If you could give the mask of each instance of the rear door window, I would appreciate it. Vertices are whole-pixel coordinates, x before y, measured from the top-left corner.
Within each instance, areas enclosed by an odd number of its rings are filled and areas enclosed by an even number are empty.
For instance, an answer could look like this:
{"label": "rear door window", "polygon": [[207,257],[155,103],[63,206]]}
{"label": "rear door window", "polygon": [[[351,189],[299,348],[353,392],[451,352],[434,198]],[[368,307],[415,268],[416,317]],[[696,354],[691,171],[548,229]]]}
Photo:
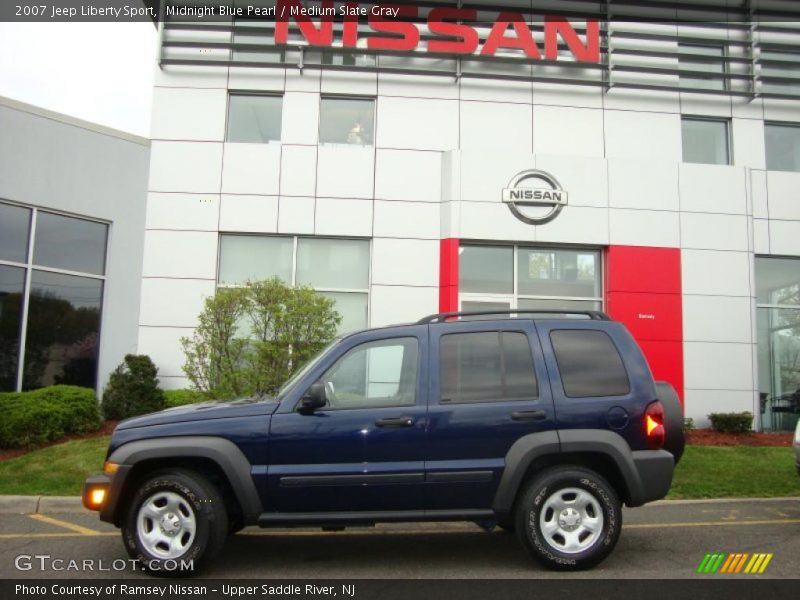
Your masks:
{"label": "rear door window", "polygon": [[614,396],[627,395],[630,391],[629,379],[622,359],[616,346],[608,335],[604,331],[580,329],[582,330],[554,330],[550,332],[550,338],[560,373],[565,395],[572,398]]}
{"label": "rear door window", "polygon": [[538,390],[529,342],[526,333],[507,331],[490,331],[448,334],[441,337],[440,346],[440,361],[441,403],[467,403],[530,400],[538,397]]}

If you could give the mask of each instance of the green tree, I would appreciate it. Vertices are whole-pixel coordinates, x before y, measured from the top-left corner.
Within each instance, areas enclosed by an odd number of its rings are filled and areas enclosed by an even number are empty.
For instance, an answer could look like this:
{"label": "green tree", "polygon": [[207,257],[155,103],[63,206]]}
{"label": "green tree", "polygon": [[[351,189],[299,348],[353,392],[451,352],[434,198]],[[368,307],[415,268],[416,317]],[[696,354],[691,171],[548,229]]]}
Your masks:
{"label": "green tree", "polygon": [[335,310],[333,300],[320,296],[308,287],[291,287],[275,278],[265,281],[248,282],[244,287],[220,289],[215,296],[207,298],[196,328],[192,336],[181,340],[186,359],[183,369],[195,388],[211,398],[228,399],[261,393],[275,394],[282,383],[335,336],[341,317]]}
{"label": "green tree", "polygon": [[159,381],[156,377],[158,369],[147,355],[134,355],[128,354],[111,375],[104,391],[101,405],[105,418],[117,420],[161,410],[165,407],[165,400],[163,391],[158,387]]}

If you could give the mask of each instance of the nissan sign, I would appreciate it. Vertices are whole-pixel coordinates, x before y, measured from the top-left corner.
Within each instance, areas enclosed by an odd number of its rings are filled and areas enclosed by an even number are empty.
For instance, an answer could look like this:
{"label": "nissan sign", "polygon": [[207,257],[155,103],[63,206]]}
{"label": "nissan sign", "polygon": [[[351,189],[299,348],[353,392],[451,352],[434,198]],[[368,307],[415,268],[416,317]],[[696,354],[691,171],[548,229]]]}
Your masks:
{"label": "nissan sign", "polygon": [[568,195],[553,176],[543,171],[533,169],[520,172],[512,178],[507,187],[502,190],[502,201],[508,205],[510,210],[517,218],[526,223],[538,225],[547,223],[555,218],[567,204]]}

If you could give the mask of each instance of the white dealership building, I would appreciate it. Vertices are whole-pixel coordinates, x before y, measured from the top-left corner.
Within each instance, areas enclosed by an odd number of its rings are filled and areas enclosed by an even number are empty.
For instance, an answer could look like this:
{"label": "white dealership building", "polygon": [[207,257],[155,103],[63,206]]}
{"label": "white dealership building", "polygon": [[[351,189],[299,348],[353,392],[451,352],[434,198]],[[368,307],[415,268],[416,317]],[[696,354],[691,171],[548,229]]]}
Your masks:
{"label": "white dealership building", "polygon": [[[439,311],[518,308],[601,309],[627,325],[645,352],[656,378],[670,381],[682,394],[686,415],[702,426],[711,412],[751,411],[764,429],[787,429],[797,418],[800,402],[800,27],[777,13],[755,18],[743,2],[717,2],[723,12],[691,13],[693,2],[652,19],[622,15],[613,2],[548,3],[508,0],[481,3],[487,10],[431,13],[455,3],[403,4],[405,19],[346,21],[321,19],[171,18],[160,29],[160,49],[155,80],[137,350],[154,358],[164,387],[186,387],[180,338],[191,334],[204,300],[219,288],[271,276],[313,287],[336,301],[344,330],[412,321]],[[553,6],[571,9],[562,21]]]}

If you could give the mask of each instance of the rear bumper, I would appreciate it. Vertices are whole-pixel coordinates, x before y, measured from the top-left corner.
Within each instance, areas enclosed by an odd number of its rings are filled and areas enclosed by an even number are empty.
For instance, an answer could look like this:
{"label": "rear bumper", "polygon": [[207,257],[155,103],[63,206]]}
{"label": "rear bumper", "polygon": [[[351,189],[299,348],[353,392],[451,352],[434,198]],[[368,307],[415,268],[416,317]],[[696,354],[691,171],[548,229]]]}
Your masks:
{"label": "rear bumper", "polygon": [[639,491],[637,495],[631,498],[631,505],[636,506],[664,498],[670,490],[674,469],[674,456],[665,450],[648,450],[646,451],[635,451],[631,453],[636,474],[639,481]]}

